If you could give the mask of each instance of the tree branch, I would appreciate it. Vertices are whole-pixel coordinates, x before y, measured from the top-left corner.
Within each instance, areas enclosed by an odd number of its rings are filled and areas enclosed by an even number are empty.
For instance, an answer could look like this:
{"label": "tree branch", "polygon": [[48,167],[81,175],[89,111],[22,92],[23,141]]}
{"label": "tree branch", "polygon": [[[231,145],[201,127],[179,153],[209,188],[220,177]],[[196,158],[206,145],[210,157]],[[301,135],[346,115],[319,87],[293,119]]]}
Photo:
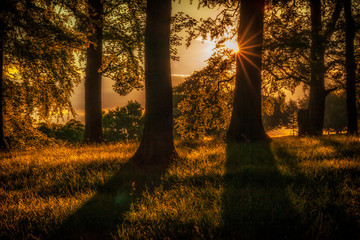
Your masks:
{"label": "tree branch", "polygon": [[335,87],[325,90],[325,96],[329,95],[330,93],[338,89],[338,87]]}
{"label": "tree branch", "polygon": [[324,35],[323,36],[326,41],[330,39],[332,35],[335,30],[336,23],[340,16],[340,14],[342,10],[343,4],[342,6],[342,1],[336,1],[336,5],[330,21],[327,25],[325,29]]}

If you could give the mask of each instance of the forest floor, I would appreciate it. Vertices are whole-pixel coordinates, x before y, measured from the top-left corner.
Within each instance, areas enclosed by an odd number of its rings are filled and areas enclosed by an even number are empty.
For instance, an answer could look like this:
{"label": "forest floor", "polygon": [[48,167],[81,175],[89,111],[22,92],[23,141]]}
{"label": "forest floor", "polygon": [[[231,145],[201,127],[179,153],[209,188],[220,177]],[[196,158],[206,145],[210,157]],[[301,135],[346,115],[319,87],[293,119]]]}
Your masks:
{"label": "forest floor", "polygon": [[156,171],[132,169],[126,163],[137,148],[137,143],[124,143],[93,146],[48,148],[21,152],[11,152],[0,156],[0,239],[208,239],[360,239],[360,138],[341,136],[324,136],[315,138],[277,137],[271,144],[227,144],[223,141],[214,139],[199,141],[178,141],[176,145],[179,156],[168,168]]}

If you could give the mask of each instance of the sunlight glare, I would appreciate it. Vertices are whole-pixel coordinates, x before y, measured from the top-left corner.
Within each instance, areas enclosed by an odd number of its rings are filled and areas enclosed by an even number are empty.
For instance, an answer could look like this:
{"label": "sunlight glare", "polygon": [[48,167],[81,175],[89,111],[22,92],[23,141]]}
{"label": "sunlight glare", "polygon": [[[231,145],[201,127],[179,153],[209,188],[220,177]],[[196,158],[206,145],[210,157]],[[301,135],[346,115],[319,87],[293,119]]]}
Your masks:
{"label": "sunlight glare", "polygon": [[225,48],[227,48],[233,50],[234,52],[238,52],[239,51],[239,47],[237,43],[234,41],[225,41],[224,44]]}

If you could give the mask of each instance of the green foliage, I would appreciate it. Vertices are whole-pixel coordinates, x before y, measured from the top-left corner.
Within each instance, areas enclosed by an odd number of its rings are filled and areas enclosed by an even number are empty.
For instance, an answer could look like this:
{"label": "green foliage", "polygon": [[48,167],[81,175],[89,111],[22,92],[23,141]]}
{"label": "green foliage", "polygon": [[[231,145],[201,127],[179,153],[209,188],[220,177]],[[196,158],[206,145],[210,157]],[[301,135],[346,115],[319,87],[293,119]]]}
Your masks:
{"label": "green foliage", "polygon": [[84,44],[84,36],[72,28],[72,21],[70,12],[56,1],[39,1],[27,0],[15,1],[5,0],[0,3],[1,14],[0,23],[0,40],[4,44],[3,73],[4,107],[3,111],[5,136],[10,139],[11,147],[23,147],[27,144],[31,145],[39,139],[45,138],[34,127],[34,118],[42,120],[52,117],[58,118],[63,116],[65,112],[74,113],[70,99],[74,86],[80,82],[80,69],[76,66],[74,53],[81,49]]}
{"label": "green foliage", "polygon": [[[111,78],[114,82],[113,89],[118,93],[122,95],[126,95],[134,89],[139,89],[143,87],[144,73],[143,64],[144,66],[144,45],[146,9],[146,1],[132,0],[124,0],[120,1],[116,0],[106,0],[104,3],[104,9],[105,13],[103,34],[104,38],[103,65],[101,70],[105,76]],[[196,24],[196,20],[181,12],[172,17],[171,32],[171,46],[170,48],[172,60],[179,60],[177,49],[182,43],[182,38],[178,34],[185,29],[189,29]]]}
{"label": "green foliage", "polygon": [[175,94],[181,99],[178,103],[177,108],[179,112],[178,116],[175,120],[175,125],[176,133],[182,138],[188,138],[192,139],[208,135],[218,135],[224,132],[229,122],[232,103],[234,70],[233,68],[234,56],[232,51],[223,49],[215,53],[208,60],[208,65],[201,70],[194,73],[175,89]]}
{"label": "green foliage", "polygon": [[229,39],[233,39],[236,34],[236,24],[239,17],[240,1],[224,1],[212,0],[210,1],[206,0],[202,1],[199,1],[199,7],[205,7],[214,8],[222,5],[222,11],[214,18],[210,18],[202,19],[195,25],[187,31],[188,35],[186,40],[187,40],[186,46],[191,45],[191,41],[200,37],[204,40],[209,39],[217,41],[217,46],[221,47],[222,43]]}
{"label": "green foliage", "polygon": [[111,78],[114,82],[113,89],[118,93],[122,95],[126,95],[134,89],[142,88],[142,81],[144,80],[143,59],[144,46],[146,1],[134,1],[136,0],[125,1],[105,0],[104,4],[103,43],[103,65],[100,71],[107,77]]}
{"label": "green foliage", "polygon": [[2,31],[1,37],[4,44],[4,79],[5,87],[5,117],[11,110],[16,109],[29,116],[35,112],[39,118],[47,118],[50,116],[62,116],[64,110],[72,111],[70,99],[73,87],[76,84],[80,81],[80,75],[78,69],[75,65],[74,51],[80,48],[83,43],[83,36],[71,28],[71,20],[68,12],[59,10],[54,0],[46,3],[39,1],[15,1],[2,1],[1,4],[5,3],[1,19],[6,27]]}
{"label": "green foliage", "polygon": [[116,142],[122,140],[137,140],[141,139],[144,122],[143,109],[139,103],[137,102],[130,101],[126,106],[122,107],[118,107],[112,110],[108,110],[103,113],[103,125],[104,137],[106,141],[112,142]]}
{"label": "green foliage", "polygon": [[324,125],[324,129],[329,132],[332,131],[336,131],[334,132],[339,133],[345,130],[347,126],[346,103],[346,97],[344,93],[336,95],[337,94],[329,94],[326,98],[325,112]]}
{"label": "green foliage", "polygon": [[85,130],[84,126],[81,122],[74,119],[71,119],[71,120],[64,124],[46,123],[39,123],[37,129],[44,134],[49,138],[60,140],[71,143],[80,143],[82,142],[84,138],[84,134]]}
{"label": "green foliage", "polygon": [[310,80],[310,66],[309,62],[310,48],[310,26],[309,7],[307,1],[299,1],[296,5],[289,1],[284,1],[283,3],[277,4],[270,4],[265,8],[264,31],[263,60],[263,82],[266,86],[265,91],[269,94],[273,95],[286,89],[293,93],[298,86],[302,84],[304,88]]}
{"label": "green foliage", "polygon": [[53,146],[57,144],[53,139],[50,139],[44,134],[36,128],[36,120],[24,114],[16,115],[19,112],[15,111],[6,116],[5,122],[7,137],[5,137],[10,148],[14,150],[25,150],[37,148],[40,148],[44,146]]}
{"label": "green foliage", "polygon": [[170,42],[170,56],[172,60],[177,61],[180,59],[178,55],[177,47],[182,45],[184,37],[180,36],[182,34],[179,34],[185,30],[189,33],[191,32],[193,28],[198,24],[197,20],[186,14],[182,12],[177,12],[171,19],[171,23]]}

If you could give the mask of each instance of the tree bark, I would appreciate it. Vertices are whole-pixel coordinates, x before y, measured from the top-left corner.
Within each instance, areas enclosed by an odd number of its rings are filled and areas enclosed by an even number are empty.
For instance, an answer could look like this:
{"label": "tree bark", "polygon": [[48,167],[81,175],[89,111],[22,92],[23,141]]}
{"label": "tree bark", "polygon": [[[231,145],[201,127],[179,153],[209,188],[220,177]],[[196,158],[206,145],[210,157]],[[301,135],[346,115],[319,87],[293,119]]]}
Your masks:
{"label": "tree bark", "polygon": [[325,50],[324,45],[324,40],[321,35],[322,26],[321,11],[321,0],[310,0],[311,22],[311,44],[310,55],[311,67],[310,90],[310,96],[309,101],[308,112],[309,122],[307,134],[312,135],[322,135],[323,129],[324,116],[325,106],[325,96],[326,98],[324,80],[325,73],[324,54]]}
{"label": "tree bark", "polygon": [[[4,131],[4,105],[5,101],[4,96],[4,79],[3,72],[4,52],[4,35],[5,37],[4,24],[1,18],[0,21],[0,150],[5,151],[9,148],[8,147],[5,140]],[[2,17],[4,13],[0,12],[1,16]]]}
{"label": "tree bark", "polygon": [[230,124],[227,133],[228,140],[243,141],[257,141],[262,140],[269,141],[270,139],[263,127],[261,111],[261,77],[263,30],[264,8],[264,0],[242,0],[240,11],[240,22],[238,30],[238,39],[239,51],[236,58],[236,77],[233,109]]}
{"label": "tree bark", "polygon": [[356,97],[356,66],[354,54],[354,42],[356,29],[356,24],[352,14],[351,4],[351,0],[343,0],[344,5],[345,17],[346,47],[346,51],[345,55],[346,59],[345,63],[346,73],[346,97],[347,119],[347,134],[357,134],[358,132],[357,114]]}
{"label": "tree bark", "polygon": [[143,165],[157,165],[164,166],[168,164],[172,157],[176,156],[173,139],[173,124],[172,101],[171,68],[170,70],[170,31],[171,9],[171,0],[147,0],[146,30],[145,37],[145,92],[146,96],[145,117],[143,136],[139,147],[132,159],[134,162]]}
{"label": "tree bark", "polygon": [[94,29],[93,34],[89,38],[90,42],[91,42],[87,50],[87,59],[85,83],[85,132],[84,143],[99,143],[103,141],[102,122],[102,115],[101,92],[101,81],[102,75],[100,71],[102,60],[102,42],[103,36],[102,32],[103,16],[103,0],[88,0],[89,5],[88,10],[91,19],[91,23]]}

